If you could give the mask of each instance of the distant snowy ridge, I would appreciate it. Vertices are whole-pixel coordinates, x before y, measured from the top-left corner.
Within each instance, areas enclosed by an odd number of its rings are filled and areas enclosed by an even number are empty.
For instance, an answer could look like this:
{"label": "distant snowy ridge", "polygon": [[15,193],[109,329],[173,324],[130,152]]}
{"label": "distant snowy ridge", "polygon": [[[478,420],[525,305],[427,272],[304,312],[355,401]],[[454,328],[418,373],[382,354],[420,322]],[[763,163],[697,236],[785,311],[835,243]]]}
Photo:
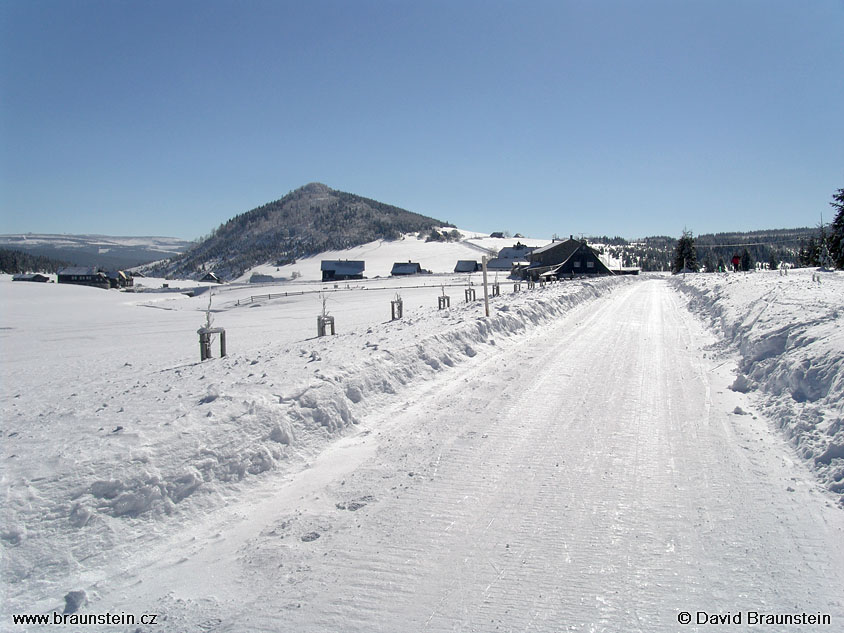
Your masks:
{"label": "distant snowy ridge", "polygon": [[16,250],[68,262],[78,266],[95,266],[111,269],[125,269],[172,257],[186,250],[192,243],[177,238],[152,236],[146,237],[110,236],[93,234],[79,235],[26,233],[0,235],[0,248]]}
{"label": "distant snowy ridge", "polygon": [[803,458],[807,459],[827,488],[838,495],[844,504],[844,274],[805,269],[792,271],[785,277],[774,271],[745,274],[715,275],[690,275],[684,280],[675,277],[676,287],[690,299],[690,309],[706,316],[721,334],[725,343],[739,354],[738,374],[732,388],[741,392],[758,391],[765,412],[782,430]]}
{"label": "distant snowy ridge", "polygon": [[142,247],[161,252],[180,253],[191,243],[178,238],[157,236],[109,236],[97,234],[52,234],[24,233],[22,234],[6,234],[0,235],[0,244],[12,246],[53,246],[59,248],[83,248],[89,246],[98,246],[103,248],[120,246],[129,247]]}
{"label": "distant snowy ridge", "polygon": [[[234,352],[222,359],[138,373],[129,366],[87,391],[84,398],[71,397],[60,403],[44,402],[27,411],[27,420],[50,419],[50,441],[31,425],[15,427],[14,460],[9,463],[3,539],[6,546],[5,583],[56,583],[55,593],[62,591],[63,576],[74,573],[74,561],[105,556],[118,544],[151,538],[164,527],[166,514],[212,512],[228,499],[245,493],[251,476],[282,467],[294,472],[363,417],[418,392],[421,383],[476,356],[510,344],[573,308],[636,280],[624,277],[565,282],[526,292],[508,294],[491,302],[491,317],[483,317],[482,301],[455,303],[450,310],[432,311],[336,336],[280,344],[251,352]],[[13,599],[26,603],[26,589],[12,589]]]}

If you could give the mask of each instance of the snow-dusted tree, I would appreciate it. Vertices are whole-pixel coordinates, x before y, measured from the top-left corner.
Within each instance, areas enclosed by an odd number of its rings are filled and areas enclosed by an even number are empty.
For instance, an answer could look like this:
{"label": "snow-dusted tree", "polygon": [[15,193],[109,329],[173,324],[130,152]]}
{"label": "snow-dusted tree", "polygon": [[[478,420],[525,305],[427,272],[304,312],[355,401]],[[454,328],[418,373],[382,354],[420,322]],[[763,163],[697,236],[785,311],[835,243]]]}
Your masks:
{"label": "snow-dusted tree", "polygon": [[210,330],[213,323],[213,318],[211,315],[211,308],[212,304],[213,292],[209,291],[209,297],[208,306],[206,310],[206,321],[203,327]]}
{"label": "snow-dusted tree", "polygon": [[678,241],[675,251],[672,272],[680,272],[685,268],[689,270],[697,272],[699,268],[697,257],[697,252],[694,243],[694,238],[691,231],[684,229],[681,237]]}
{"label": "snow-dusted tree", "polygon": [[833,196],[833,201],[829,203],[836,211],[836,215],[830,226],[829,245],[830,256],[836,268],[844,268],[844,189],[839,189]]}

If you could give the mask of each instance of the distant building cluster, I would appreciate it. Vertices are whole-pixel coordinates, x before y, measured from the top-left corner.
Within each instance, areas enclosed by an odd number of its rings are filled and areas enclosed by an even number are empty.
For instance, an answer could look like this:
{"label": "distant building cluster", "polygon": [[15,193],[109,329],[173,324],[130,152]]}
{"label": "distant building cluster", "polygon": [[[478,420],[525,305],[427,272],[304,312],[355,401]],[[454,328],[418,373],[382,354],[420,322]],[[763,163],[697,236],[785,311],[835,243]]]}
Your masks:
{"label": "distant building cluster", "polygon": [[[601,260],[598,252],[589,246],[585,240],[577,240],[570,236],[569,240],[555,240],[546,246],[538,247],[530,247],[517,241],[513,246],[502,248],[495,257],[487,260],[487,271],[504,272],[514,277],[538,281],[588,275],[609,275],[616,274]],[[364,279],[365,261],[355,260],[321,260],[322,281],[338,281]],[[391,276],[404,276],[431,273],[418,262],[394,262],[391,271]],[[482,269],[482,263],[476,260],[457,260],[454,269],[454,273],[473,273]],[[639,271],[626,269],[623,273],[630,274]]]}
{"label": "distant building cluster", "polygon": [[[505,273],[514,278],[542,281],[588,275],[610,275],[622,272],[628,274],[637,270],[611,271],[601,259],[599,253],[582,240],[570,236],[567,240],[554,240],[549,244],[539,247],[530,247],[518,241],[511,246],[501,248],[495,256],[487,260],[487,271]],[[57,283],[82,285],[106,289],[115,288],[119,289],[133,287],[133,274],[123,271],[107,271],[94,267],[69,267],[58,271]],[[365,279],[366,262],[362,260],[322,260],[320,266],[322,282],[357,280]],[[394,262],[389,275],[397,277],[432,273],[423,267],[421,263],[410,260],[406,262]],[[457,260],[453,269],[454,273],[473,273],[482,270],[482,262],[471,260]],[[51,278],[42,274],[14,275],[13,281],[49,282]],[[225,282],[215,272],[207,270],[201,281],[220,284]],[[276,280],[271,276],[253,273],[250,283],[271,283]]]}
{"label": "distant building cluster", "polygon": [[[106,289],[116,288],[120,289],[134,286],[134,279],[132,274],[124,271],[104,271],[94,267],[68,267],[59,270],[57,274],[57,282],[61,284],[71,284],[95,287]],[[53,281],[49,276],[39,273],[15,274],[11,280],[16,281],[39,282],[44,283]]]}
{"label": "distant building cluster", "polygon": [[134,284],[133,276],[129,273],[122,271],[105,271],[92,267],[70,267],[59,270],[57,276],[58,283],[63,284],[69,284],[82,285],[103,288],[103,289],[132,287]]}

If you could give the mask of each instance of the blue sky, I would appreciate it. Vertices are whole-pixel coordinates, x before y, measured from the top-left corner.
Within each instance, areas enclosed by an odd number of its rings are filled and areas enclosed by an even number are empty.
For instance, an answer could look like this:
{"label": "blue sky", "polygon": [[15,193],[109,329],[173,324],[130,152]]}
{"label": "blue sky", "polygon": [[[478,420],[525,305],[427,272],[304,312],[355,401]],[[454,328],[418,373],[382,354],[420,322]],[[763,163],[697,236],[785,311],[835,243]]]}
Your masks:
{"label": "blue sky", "polygon": [[543,237],[553,234],[678,235],[685,226],[695,233],[817,225],[835,190],[844,186],[844,2],[840,0],[537,1],[457,0],[237,1],[3,0],[0,13],[0,233],[39,232],[200,237],[231,217],[316,181],[480,231],[504,230]]}

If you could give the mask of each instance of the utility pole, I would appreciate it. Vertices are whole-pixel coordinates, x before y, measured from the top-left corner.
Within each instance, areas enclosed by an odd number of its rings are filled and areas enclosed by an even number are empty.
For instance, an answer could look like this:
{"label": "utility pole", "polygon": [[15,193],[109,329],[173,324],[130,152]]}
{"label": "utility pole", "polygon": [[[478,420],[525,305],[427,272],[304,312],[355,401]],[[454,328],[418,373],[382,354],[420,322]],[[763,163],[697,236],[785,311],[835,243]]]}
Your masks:
{"label": "utility pole", "polygon": [[485,254],[482,258],[483,281],[484,291],[484,295],[485,313],[486,317],[489,317],[488,287],[487,286],[487,262],[488,258]]}

